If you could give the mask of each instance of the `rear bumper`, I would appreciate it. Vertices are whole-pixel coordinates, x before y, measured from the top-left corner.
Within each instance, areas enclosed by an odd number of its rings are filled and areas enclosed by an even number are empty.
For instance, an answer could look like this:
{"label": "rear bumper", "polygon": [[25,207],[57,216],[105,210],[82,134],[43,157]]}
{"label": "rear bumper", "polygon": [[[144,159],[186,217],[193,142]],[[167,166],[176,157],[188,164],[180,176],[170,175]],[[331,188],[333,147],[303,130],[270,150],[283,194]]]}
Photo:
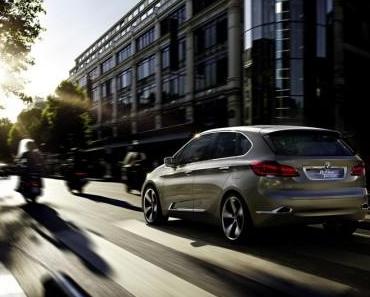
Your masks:
{"label": "rear bumper", "polygon": [[367,193],[366,189],[360,188],[351,189],[346,192],[337,193],[333,192],[328,193],[313,191],[295,192],[291,191],[287,192],[275,192],[268,196],[260,197],[263,203],[257,204],[252,214],[253,221],[256,226],[269,226],[289,224],[311,224],[327,222],[329,220],[357,220],[359,221],[364,219],[368,209]]}

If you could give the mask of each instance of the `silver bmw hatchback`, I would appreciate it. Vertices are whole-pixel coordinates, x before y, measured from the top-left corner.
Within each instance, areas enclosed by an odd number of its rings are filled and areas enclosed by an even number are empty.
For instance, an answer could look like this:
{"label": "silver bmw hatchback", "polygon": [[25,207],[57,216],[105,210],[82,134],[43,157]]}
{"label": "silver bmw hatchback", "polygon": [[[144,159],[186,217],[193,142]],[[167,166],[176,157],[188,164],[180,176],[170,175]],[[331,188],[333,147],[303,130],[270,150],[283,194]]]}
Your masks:
{"label": "silver bmw hatchback", "polygon": [[323,224],[326,230],[344,235],[350,235],[356,230],[358,222],[364,218],[367,208],[367,192],[365,182],[365,167],[363,162],[343,140],[339,132],[320,128],[289,126],[242,126],[209,130],[197,135],[180,149],[174,156],[165,158],[164,164],[148,174],[142,189],[142,207],[147,224],[160,224],[166,222],[169,217],[189,218],[219,224],[226,238],[232,241],[246,240],[258,227],[273,226],[285,224]]}

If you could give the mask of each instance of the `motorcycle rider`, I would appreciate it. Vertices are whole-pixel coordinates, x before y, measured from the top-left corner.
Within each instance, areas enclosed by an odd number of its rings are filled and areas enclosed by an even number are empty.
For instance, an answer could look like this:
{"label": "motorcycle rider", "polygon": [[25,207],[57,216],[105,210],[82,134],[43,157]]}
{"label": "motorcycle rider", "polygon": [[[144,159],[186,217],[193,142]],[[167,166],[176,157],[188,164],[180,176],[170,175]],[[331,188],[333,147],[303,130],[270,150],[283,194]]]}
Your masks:
{"label": "motorcycle rider", "polygon": [[26,151],[22,154],[18,160],[18,164],[20,165],[20,172],[19,176],[20,176],[18,184],[16,191],[21,192],[22,182],[26,180],[30,173],[37,173],[40,177],[41,183],[41,187],[43,186],[41,176],[43,169],[43,159],[41,154],[37,149],[34,141],[30,140],[25,145]]}
{"label": "motorcycle rider", "polygon": [[86,179],[88,171],[88,165],[87,161],[84,157],[82,152],[78,149],[72,149],[69,154],[69,157],[63,167],[63,174],[70,190],[77,190],[81,192],[83,187],[87,183]]}

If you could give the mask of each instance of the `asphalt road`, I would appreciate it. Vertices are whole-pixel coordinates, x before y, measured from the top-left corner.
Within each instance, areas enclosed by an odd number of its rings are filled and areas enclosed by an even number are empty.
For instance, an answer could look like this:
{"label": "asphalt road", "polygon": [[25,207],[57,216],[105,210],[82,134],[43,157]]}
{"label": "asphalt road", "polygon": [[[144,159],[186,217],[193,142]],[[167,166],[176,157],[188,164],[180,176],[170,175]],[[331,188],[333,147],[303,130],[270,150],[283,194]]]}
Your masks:
{"label": "asphalt road", "polygon": [[[102,182],[90,182],[81,196],[69,194],[62,180],[47,179],[45,191],[38,204],[26,205],[19,194],[13,191],[16,178],[6,180],[0,180],[0,261],[15,277],[27,296],[58,296],[53,292],[52,279],[62,279],[61,283],[68,287],[78,288],[81,296],[283,296],[370,296],[370,231],[360,228],[351,240],[344,240],[328,237],[318,226],[263,230],[252,245],[236,245],[225,242],[218,228],[197,223],[171,219],[167,225],[158,228],[146,227],[141,211],[139,195],[126,193],[123,184]],[[0,276],[0,297],[2,295]]]}

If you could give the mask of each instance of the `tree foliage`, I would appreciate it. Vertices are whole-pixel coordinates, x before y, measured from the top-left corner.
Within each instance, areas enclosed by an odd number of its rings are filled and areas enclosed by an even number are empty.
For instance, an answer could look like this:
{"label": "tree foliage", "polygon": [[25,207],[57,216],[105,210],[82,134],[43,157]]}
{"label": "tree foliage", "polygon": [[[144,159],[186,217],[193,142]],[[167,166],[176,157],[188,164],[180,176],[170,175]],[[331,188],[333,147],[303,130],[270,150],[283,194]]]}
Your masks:
{"label": "tree foliage", "polygon": [[7,141],[8,135],[12,127],[12,123],[7,119],[3,118],[4,119],[0,119],[0,160],[3,161],[7,162],[12,159],[11,158],[11,152],[10,148],[7,143]]}
{"label": "tree foliage", "polygon": [[89,127],[90,118],[89,113],[89,105],[87,100],[76,100],[75,98],[57,97],[50,96],[48,99],[47,105],[43,112],[42,117],[47,122],[48,130],[47,128],[48,149],[55,152],[67,151],[74,147],[82,147],[86,144]]}
{"label": "tree foliage", "polygon": [[57,152],[67,151],[74,147],[84,147],[88,139],[90,123],[91,122],[90,109],[90,105],[85,91],[75,84],[69,81],[63,81],[57,88],[55,92],[55,96],[49,96],[45,107],[42,114],[42,118],[46,124],[47,128],[47,146],[50,151]]}
{"label": "tree foliage", "polygon": [[46,139],[45,123],[42,117],[42,108],[33,108],[22,111],[19,115],[15,124],[14,124],[9,132],[8,143],[10,147],[13,154],[16,153],[19,141],[24,138],[31,138],[35,140],[39,144],[43,143]]}
{"label": "tree foliage", "polygon": [[33,108],[25,110],[19,114],[17,121],[11,128],[9,132],[8,143],[14,154],[16,152],[19,141],[24,138],[31,138],[35,140],[38,145],[44,144],[44,149],[50,152],[61,153],[69,150],[73,147],[81,148],[85,146],[88,140],[90,129],[91,118],[89,101],[84,91],[76,85],[67,81],[63,81],[56,90],[54,95],[48,97],[46,102]]}
{"label": "tree foliage", "polygon": [[40,14],[44,12],[43,7],[43,0],[0,0],[0,66],[3,72],[6,72],[9,79],[0,82],[0,87],[6,91],[11,92],[19,96],[23,99],[29,99],[22,92],[23,82],[18,75],[23,71],[27,69],[33,62],[29,55],[32,45],[39,36],[42,30],[39,18]]}

